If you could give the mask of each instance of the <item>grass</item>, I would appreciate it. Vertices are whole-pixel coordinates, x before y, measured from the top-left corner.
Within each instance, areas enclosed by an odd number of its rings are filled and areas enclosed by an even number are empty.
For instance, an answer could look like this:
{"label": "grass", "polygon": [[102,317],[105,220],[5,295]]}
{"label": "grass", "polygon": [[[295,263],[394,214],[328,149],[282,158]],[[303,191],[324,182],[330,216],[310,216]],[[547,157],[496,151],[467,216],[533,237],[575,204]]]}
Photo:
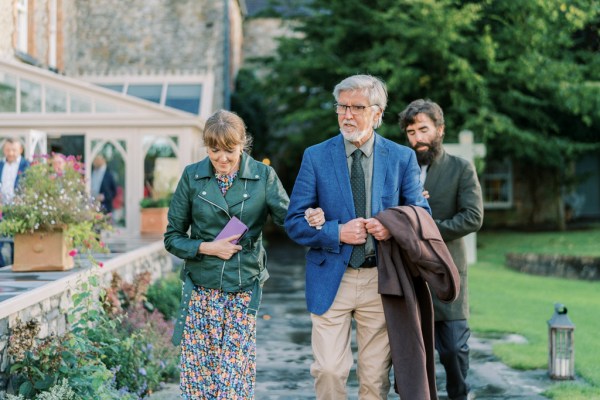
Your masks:
{"label": "grass", "polygon": [[478,262],[469,269],[469,289],[471,312],[470,324],[473,330],[480,334],[517,333],[528,339],[528,344],[497,344],[493,352],[507,364],[518,369],[546,369],[548,364],[548,321],[552,315],[556,301],[568,307],[568,314],[575,326],[576,375],[584,380],[553,385],[546,395],[556,399],[600,399],[600,346],[596,338],[600,328],[600,282],[595,282],[535,276],[517,272],[505,267],[505,253],[510,252],[521,252],[600,256],[600,226],[588,230],[561,232],[527,233],[523,232],[479,232],[478,237]]}

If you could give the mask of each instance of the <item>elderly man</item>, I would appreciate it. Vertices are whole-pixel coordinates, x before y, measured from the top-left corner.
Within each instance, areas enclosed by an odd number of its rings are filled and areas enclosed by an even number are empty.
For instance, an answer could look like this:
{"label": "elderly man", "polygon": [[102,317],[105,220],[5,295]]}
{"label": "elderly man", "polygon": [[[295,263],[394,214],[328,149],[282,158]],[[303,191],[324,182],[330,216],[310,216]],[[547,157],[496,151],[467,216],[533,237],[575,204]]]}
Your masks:
{"label": "elderly man", "polygon": [[435,322],[435,345],[446,372],[447,389],[448,397],[453,400],[466,400],[469,395],[469,387],[466,381],[469,364],[469,348],[467,341],[470,335],[470,331],[467,320],[469,314],[468,303],[466,250],[463,237],[480,229],[483,221],[483,208],[481,188],[473,165],[466,160],[446,153],[442,145],[445,125],[443,112],[440,106],[430,100],[419,99],[412,102],[400,115],[400,126],[405,131],[409,143],[416,153],[421,170],[421,176],[435,222],[460,274],[460,295],[454,303],[443,303],[433,295]]}
{"label": "elderly man", "polygon": [[[7,205],[11,203],[15,194],[15,190],[19,182],[20,175],[29,167],[29,163],[26,159],[22,157],[23,148],[20,141],[16,139],[9,138],[4,141],[3,148],[4,160],[0,161],[0,204]],[[2,249],[4,242],[0,248],[0,267],[5,266],[8,260],[5,260]],[[12,244],[9,251],[11,261],[12,259]]]}
{"label": "elderly man", "polygon": [[28,161],[22,157],[23,148],[20,141],[16,139],[9,138],[5,140],[3,147],[3,151],[5,159],[0,162],[0,192],[2,197],[1,200],[2,204],[9,204],[12,200],[21,175],[29,165]]}
{"label": "elderly man", "polygon": [[[355,75],[345,79],[336,86],[333,92],[340,133],[332,138],[306,149],[292,193],[285,225],[288,236],[299,244],[310,248],[306,256],[306,298],[312,321],[312,344],[314,359],[311,368],[317,399],[347,399],[346,381],[353,363],[351,340],[352,318],[356,323],[356,334],[358,349],[358,361],[359,399],[386,399],[390,388],[389,375],[391,360],[389,343],[381,298],[378,292],[376,240],[388,240],[391,234],[380,222],[372,217],[385,208],[401,205],[418,205],[430,210],[422,194],[418,166],[414,152],[380,136],[373,130],[380,126],[387,103],[387,91],[384,83],[375,77],[364,75]],[[320,213],[305,216],[305,209],[320,208],[324,211],[324,220]]]}

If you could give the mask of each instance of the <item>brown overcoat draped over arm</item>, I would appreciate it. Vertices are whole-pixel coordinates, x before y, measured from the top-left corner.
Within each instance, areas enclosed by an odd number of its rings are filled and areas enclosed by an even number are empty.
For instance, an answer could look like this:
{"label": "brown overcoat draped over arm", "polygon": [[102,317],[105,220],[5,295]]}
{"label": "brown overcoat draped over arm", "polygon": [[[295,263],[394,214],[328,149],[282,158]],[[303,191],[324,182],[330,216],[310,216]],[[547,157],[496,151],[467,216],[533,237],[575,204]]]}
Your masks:
{"label": "brown overcoat draped over arm", "polygon": [[438,399],[435,381],[434,346],[434,318],[430,288],[441,301],[451,302],[455,300],[459,294],[460,282],[458,271],[433,219],[425,209],[413,206],[401,206],[388,209],[379,213],[376,217],[392,234],[391,240],[378,242],[379,293],[381,294],[390,343],[395,380],[395,389],[402,399],[421,400]]}

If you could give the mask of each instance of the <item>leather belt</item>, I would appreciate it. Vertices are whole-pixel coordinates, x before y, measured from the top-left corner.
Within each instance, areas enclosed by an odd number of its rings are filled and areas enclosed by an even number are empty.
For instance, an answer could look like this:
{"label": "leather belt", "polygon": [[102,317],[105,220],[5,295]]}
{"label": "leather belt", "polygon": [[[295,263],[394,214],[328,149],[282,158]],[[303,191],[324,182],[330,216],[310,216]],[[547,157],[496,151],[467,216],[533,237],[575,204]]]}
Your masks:
{"label": "leather belt", "polygon": [[377,266],[377,263],[376,256],[372,255],[374,256],[369,256],[365,258],[365,260],[362,265],[358,268],[372,268]]}

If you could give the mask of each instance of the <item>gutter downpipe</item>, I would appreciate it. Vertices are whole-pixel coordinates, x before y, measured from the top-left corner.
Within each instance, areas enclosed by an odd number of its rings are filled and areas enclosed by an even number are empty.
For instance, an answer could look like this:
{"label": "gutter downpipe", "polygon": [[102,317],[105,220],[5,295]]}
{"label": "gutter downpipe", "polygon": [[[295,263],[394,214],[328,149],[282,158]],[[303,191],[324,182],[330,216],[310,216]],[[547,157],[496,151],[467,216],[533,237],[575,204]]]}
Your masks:
{"label": "gutter downpipe", "polygon": [[224,0],[224,48],[223,46],[224,54],[224,60],[223,71],[224,69],[223,80],[224,89],[223,93],[224,97],[223,102],[223,108],[226,110],[230,110],[231,105],[230,80],[230,29],[229,6],[229,0]]}

